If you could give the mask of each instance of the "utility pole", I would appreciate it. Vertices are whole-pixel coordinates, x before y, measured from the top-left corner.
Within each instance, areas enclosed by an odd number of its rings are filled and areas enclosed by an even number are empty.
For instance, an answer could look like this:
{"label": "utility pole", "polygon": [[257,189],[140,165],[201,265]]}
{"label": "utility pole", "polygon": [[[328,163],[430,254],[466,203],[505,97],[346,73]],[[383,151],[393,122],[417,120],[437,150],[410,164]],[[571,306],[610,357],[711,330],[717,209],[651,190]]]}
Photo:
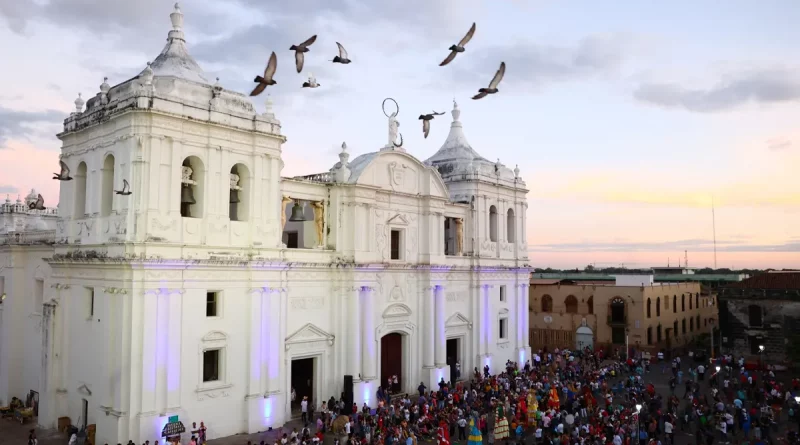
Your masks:
{"label": "utility pole", "polygon": [[712,220],[713,242],[714,265],[714,269],[717,269],[717,258],[716,239],[715,220],[715,216],[714,199],[712,195]]}

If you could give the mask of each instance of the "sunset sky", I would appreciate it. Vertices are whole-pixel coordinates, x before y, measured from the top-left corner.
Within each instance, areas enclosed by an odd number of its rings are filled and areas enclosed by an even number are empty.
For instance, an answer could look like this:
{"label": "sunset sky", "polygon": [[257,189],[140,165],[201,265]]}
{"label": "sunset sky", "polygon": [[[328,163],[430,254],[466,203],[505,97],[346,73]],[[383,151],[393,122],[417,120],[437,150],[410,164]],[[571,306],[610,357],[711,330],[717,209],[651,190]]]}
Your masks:
{"label": "sunset sky", "polygon": [[[207,2],[182,2],[188,48],[211,78],[218,77],[225,88],[247,93],[272,50],[279,54],[278,85],[271,89],[275,112],[289,141],[283,147],[286,176],[327,171],[336,160],[337,147],[345,140],[353,156],[380,148],[385,142],[386,124],[379,105],[388,96],[401,104],[399,119],[408,152],[424,160],[437,150],[448,133],[449,114],[434,120],[429,138],[423,139],[416,117],[423,112],[451,110],[453,97],[458,101],[467,138],[479,154],[519,168],[529,187],[528,236],[533,267],[631,266],[677,265],[687,249],[690,266],[713,266],[711,199],[716,205],[717,267],[800,267],[800,26],[800,4],[794,0],[766,1],[725,0],[652,2],[630,1],[605,2],[530,0],[405,0],[401,2],[332,0],[222,0]],[[87,99],[95,95],[105,76],[113,86],[138,74],[160,52],[170,28],[171,3],[163,0],[39,0],[0,3],[0,191],[13,199],[35,187],[50,206],[56,204],[58,183],[49,179],[57,167],[60,122],[73,110],[78,91]],[[315,74],[322,87],[312,92],[299,88],[305,77],[293,71],[288,47],[318,33],[304,70]],[[492,77],[501,59],[508,67],[499,94],[477,102],[468,99]],[[438,67],[449,46],[460,39],[474,20],[478,23],[476,37],[450,66]],[[332,66],[336,40],[346,45],[354,62],[347,66]],[[263,95],[255,105],[263,111]]]}

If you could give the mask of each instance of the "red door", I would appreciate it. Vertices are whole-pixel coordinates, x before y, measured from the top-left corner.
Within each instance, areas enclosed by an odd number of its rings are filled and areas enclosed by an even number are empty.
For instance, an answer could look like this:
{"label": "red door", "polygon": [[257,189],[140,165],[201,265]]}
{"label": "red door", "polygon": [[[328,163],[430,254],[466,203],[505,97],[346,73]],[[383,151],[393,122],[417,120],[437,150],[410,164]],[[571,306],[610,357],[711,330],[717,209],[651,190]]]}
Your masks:
{"label": "red door", "polygon": [[398,378],[398,384],[393,386],[391,389],[393,393],[397,393],[403,388],[402,373],[402,335],[398,333],[390,333],[381,338],[381,384],[386,385],[389,379],[396,375]]}

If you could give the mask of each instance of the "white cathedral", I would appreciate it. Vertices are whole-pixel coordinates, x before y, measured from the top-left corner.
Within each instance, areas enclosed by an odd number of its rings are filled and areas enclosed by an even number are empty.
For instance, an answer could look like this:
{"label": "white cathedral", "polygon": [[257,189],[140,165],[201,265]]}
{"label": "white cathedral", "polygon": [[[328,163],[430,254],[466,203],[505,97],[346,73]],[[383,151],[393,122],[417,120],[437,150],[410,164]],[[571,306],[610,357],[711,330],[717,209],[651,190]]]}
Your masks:
{"label": "white cathedral", "polygon": [[[14,397],[38,399],[38,423],[53,428],[65,417],[75,426],[96,425],[96,444],[161,440],[162,427],[176,415],[187,428],[203,420],[211,438],[278,427],[292,417],[291,389],[317,404],[345,391],[344,376],[352,376],[353,402],[375,404],[377,387],[397,375],[397,390],[412,393],[422,381],[430,388],[455,377],[455,362],[460,363],[462,379],[487,364],[497,373],[507,361],[525,362],[529,356],[527,306],[529,271],[526,239],[526,186],[518,172],[479,156],[466,141],[455,103],[450,131],[442,147],[423,163],[395,144],[397,117],[389,116],[389,144],[351,160],[345,145],[330,172],[292,178],[282,177],[281,148],[286,139],[268,101],[266,113],[257,113],[248,97],[211,82],[188,52],[182,30],[183,16],[176,4],[166,47],[138,76],[112,87],[104,81],[95,97],[76,100],[76,109],[64,122],[61,157],[74,180],[62,182],[57,210],[32,210],[20,201],[0,206],[0,407]],[[131,195],[118,195],[124,180],[130,183]]]}

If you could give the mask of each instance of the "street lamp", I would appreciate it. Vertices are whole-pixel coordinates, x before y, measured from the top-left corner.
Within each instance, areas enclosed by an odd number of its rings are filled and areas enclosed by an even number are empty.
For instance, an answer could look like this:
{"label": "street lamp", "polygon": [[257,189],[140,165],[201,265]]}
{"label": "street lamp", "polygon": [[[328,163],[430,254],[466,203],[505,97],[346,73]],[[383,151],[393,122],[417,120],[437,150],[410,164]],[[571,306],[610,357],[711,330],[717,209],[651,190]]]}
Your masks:
{"label": "street lamp", "polygon": [[765,351],[765,347],[763,344],[758,346],[759,350],[759,367],[762,368],[763,366],[763,358],[762,360],[764,349]]}
{"label": "street lamp", "polygon": [[635,438],[636,442],[634,443],[640,443],[639,434],[640,434],[639,425],[639,413],[642,407],[642,405],[641,404],[637,404],[635,405],[636,411],[636,436]]}
{"label": "street lamp", "polygon": [[795,396],[794,398],[796,403],[800,404],[800,396]]}

